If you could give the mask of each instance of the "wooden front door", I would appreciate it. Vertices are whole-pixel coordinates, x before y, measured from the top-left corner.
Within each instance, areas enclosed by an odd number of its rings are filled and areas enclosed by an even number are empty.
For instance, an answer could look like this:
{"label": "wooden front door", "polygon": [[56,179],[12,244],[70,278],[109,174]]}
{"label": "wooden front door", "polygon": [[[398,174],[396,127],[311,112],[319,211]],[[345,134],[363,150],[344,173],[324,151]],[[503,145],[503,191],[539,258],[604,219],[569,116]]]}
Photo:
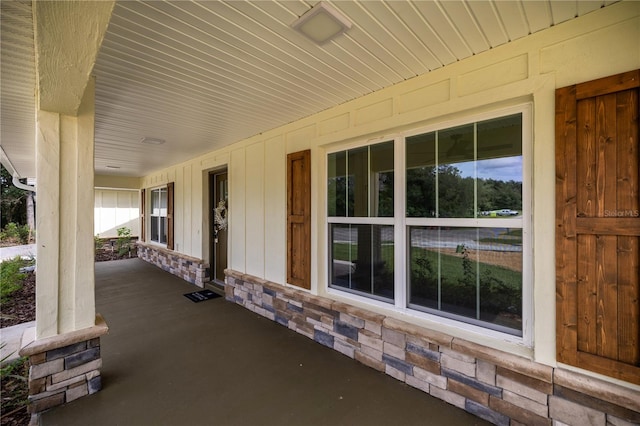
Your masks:
{"label": "wooden front door", "polygon": [[311,273],[311,179],[310,151],[306,150],[287,155],[287,283],[307,289],[311,288],[310,277]]}
{"label": "wooden front door", "polygon": [[638,140],[640,70],[626,73],[556,90],[556,269],[557,351],[558,361],[640,385],[640,269],[640,148]]}
{"label": "wooden front door", "polygon": [[210,204],[211,224],[210,228],[211,232],[211,250],[212,258],[210,261],[212,268],[212,279],[219,283],[224,283],[225,277],[224,271],[227,267],[228,239],[228,175],[226,170],[210,174]]}

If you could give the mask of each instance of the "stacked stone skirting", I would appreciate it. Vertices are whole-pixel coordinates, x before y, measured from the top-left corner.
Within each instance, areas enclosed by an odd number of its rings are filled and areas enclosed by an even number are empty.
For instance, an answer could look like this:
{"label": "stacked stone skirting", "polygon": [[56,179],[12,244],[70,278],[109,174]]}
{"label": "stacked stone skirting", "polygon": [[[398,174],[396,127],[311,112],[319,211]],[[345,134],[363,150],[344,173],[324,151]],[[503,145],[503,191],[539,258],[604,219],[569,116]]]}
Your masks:
{"label": "stacked stone skirting", "polygon": [[164,248],[144,243],[145,242],[137,242],[138,248],[138,257],[161,268],[166,271],[200,287],[204,287],[204,284],[210,280],[209,271],[209,264],[200,259],[192,257]]}
{"label": "stacked stone skirting", "polygon": [[497,425],[577,425],[620,426],[640,423],[640,391],[596,379],[564,369],[552,367],[396,319],[233,271],[226,270],[225,298],[364,364]]}
{"label": "stacked stone skirting", "polygon": [[102,363],[100,352],[100,336],[106,333],[108,329],[102,317],[98,315],[96,319],[96,325],[89,328],[47,338],[35,340],[35,328],[28,329],[24,332],[20,355],[29,357],[29,374],[28,381],[29,389],[28,404],[29,412],[34,414],[97,392],[101,389],[101,379],[100,370]]}

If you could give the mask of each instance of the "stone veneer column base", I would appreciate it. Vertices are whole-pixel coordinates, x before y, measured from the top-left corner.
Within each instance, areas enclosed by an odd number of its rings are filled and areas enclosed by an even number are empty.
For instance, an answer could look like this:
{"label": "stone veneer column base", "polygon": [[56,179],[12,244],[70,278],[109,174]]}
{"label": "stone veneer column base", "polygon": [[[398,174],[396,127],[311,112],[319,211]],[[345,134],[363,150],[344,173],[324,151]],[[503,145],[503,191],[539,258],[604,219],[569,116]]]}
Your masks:
{"label": "stone veneer column base", "polygon": [[86,395],[93,394],[101,389],[101,381],[100,370],[102,363],[100,353],[100,337],[108,332],[108,328],[103,318],[97,314],[96,319],[96,325],[88,328],[46,338],[35,340],[35,327],[25,330],[19,355],[29,357],[29,374],[28,383],[29,387],[28,408],[30,413],[35,414],[56,406],[72,401]]}
{"label": "stone veneer column base", "polygon": [[624,387],[559,367],[555,368],[413,324],[343,303],[226,269],[225,295],[227,299],[311,339],[424,392],[498,425],[555,425],[629,426],[640,423],[640,392],[638,388]]}
{"label": "stone veneer column base", "polygon": [[148,262],[157,266],[166,271],[200,287],[204,287],[205,283],[210,281],[209,270],[209,264],[200,259],[185,255],[165,248],[139,241],[137,242],[138,250],[138,257]]}

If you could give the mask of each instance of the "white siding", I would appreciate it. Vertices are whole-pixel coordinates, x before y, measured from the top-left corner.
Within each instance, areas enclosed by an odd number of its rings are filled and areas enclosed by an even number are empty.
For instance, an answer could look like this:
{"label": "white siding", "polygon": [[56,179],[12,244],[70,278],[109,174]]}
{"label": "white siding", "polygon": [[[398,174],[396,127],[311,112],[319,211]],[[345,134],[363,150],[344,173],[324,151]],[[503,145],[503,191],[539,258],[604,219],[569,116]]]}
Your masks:
{"label": "white siding", "polygon": [[139,236],[139,191],[119,190],[95,189],[95,198],[94,209],[94,234],[102,238],[112,238],[117,237],[117,229],[121,227],[128,227],[131,231],[132,235]]}

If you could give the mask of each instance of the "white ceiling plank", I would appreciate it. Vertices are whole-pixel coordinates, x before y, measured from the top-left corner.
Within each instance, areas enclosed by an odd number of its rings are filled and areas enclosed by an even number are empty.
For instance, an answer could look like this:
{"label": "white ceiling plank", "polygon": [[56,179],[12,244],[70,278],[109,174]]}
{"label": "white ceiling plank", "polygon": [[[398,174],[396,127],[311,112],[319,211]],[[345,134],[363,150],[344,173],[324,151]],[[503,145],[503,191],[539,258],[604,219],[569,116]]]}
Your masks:
{"label": "white ceiling plank", "polygon": [[577,7],[577,2],[574,0],[556,0],[550,2],[552,17],[552,24],[556,25],[576,17],[578,12]]}
{"label": "white ceiling plank", "polygon": [[467,3],[463,2],[443,1],[440,4],[455,25],[457,32],[461,35],[465,42],[471,49],[474,54],[476,54],[489,49],[490,45],[486,35],[480,30],[480,25],[472,13]]}
{"label": "white ceiling plank", "polygon": [[582,0],[578,1],[577,0],[578,16],[580,16],[593,11],[599,9],[604,6],[604,1],[600,0]]}
{"label": "white ceiling plank", "polygon": [[434,29],[444,41],[444,43],[452,53],[454,57],[458,60],[471,56],[473,53],[468,44],[464,41],[456,27],[452,24],[448,16],[444,13],[444,9],[436,2],[424,2],[418,1],[413,3],[421,15]]}
{"label": "white ceiling plank", "polygon": [[405,23],[412,31],[421,42],[435,58],[439,67],[456,61],[456,58],[450,48],[446,45],[444,40],[436,31],[433,27],[419,12],[416,8],[413,2],[388,2],[389,8],[393,10]]}
{"label": "white ceiling plank", "polygon": [[523,1],[522,5],[524,9],[527,21],[529,25],[530,32],[533,33],[540,31],[551,26],[552,22],[550,6],[550,2],[546,0],[537,0],[533,1]]}
{"label": "white ceiling plank", "polygon": [[476,20],[479,24],[489,43],[491,48],[504,44],[508,42],[508,36],[495,7],[492,2],[484,1],[466,1],[466,3]]}
{"label": "white ceiling plank", "polygon": [[496,8],[507,33],[509,41],[512,41],[524,37],[529,34],[528,24],[524,18],[522,9],[519,1],[494,1],[495,8]]}

